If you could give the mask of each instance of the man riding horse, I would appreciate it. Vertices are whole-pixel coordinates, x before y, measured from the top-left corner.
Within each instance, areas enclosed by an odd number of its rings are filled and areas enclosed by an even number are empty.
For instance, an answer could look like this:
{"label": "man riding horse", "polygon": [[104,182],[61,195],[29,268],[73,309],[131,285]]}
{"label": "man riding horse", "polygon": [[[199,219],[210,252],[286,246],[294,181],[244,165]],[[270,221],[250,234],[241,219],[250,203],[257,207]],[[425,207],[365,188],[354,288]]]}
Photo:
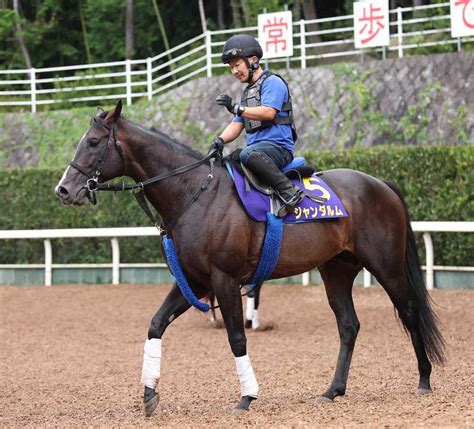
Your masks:
{"label": "man riding horse", "polygon": [[261,46],[256,39],[248,35],[234,35],[225,43],[222,55],[223,64],[228,64],[234,77],[242,83],[248,84],[243,92],[240,103],[235,103],[229,95],[221,94],[216,99],[217,103],[227,108],[234,116],[233,120],[213,142],[213,147],[222,148],[224,144],[234,141],[241,133],[245,127],[247,134],[247,147],[241,152],[240,157],[242,164],[267,186],[271,186],[276,192],[284,204],[277,215],[284,216],[304,198],[303,191],[293,184],[280,170],[293,160],[294,152],[294,145],[297,138],[293,118],[291,98],[287,83],[282,77],[262,68],[259,63],[263,53]]}

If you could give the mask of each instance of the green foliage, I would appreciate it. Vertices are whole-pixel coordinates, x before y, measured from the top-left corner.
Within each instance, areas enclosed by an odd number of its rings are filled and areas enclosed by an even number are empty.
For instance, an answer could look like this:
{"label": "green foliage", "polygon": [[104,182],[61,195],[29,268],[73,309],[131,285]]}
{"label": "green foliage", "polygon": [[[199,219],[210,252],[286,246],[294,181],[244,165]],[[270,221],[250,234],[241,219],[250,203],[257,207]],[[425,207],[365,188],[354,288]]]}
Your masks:
{"label": "green foliage", "polygon": [[[455,221],[474,219],[474,205],[472,195],[474,180],[472,168],[474,164],[474,148],[470,147],[379,147],[367,150],[348,150],[335,152],[309,152],[304,154],[310,163],[316,166],[318,170],[343,167],[357,169],[395,183],[400,187],[406,197],[412,220]],[[64,172],[58,169],[22,169],[18,170],[4,170],[0,172],[0,187],[2,191],[2,204],[0,208],[0,229],[82,228],[103,227],[149,226],[149,222],[130,193],[99,193],[97,206],[86,205],[82,207],[61,206],[54,194],[54,188]],[[65,239],[53,241],[54,262],[61,263],[110,262],[110,242],[106,239]],[[433,234],[436,263],[442,265],[472,265],[473,235],[460,233],[442,234]],[[0,263],[40,263],[43,259],[42,241],[8,240],[1,245]],[[161,256],[157,238],[121,239],[121,260],[125,262],[156,262]]]}
{"label": "green foliage", "polygon": [[[3,203],[0,209],[0,229],[39,229],[62,228],[118,227],[129,226],[149,226],[149,222],[131,194],[120,194],[106,193],[98,195],[98,206],[87,205],[81,208],[62,206],[54,194],[54,189],[62,174],[62,170],[42,169],[22,169],[20,170],[3,170],[0,176],[0,186],[2,190]],[[55,263],[79,263],[96,262],[101,263],[110,262],[111,248],[109,239],[59,239],[53,241],[54,259]],[[4,263],[41,263],[44,257],[42,242],[8,240],[1,243],[0,260]],[[160,257],[159,243],[157,238],[120,239],[121,259],[128,262],[156,262]]]}

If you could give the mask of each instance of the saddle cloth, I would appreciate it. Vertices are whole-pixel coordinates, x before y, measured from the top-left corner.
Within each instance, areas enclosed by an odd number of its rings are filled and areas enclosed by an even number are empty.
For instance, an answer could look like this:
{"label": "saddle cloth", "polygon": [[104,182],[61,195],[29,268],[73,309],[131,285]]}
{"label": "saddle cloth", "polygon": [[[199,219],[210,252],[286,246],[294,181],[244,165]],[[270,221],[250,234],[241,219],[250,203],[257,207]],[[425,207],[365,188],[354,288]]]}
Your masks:
{"label": "saddle cloth", "polygon": [[[318,202],[306,197],[290,212],[283,218],[283,223],[300,223],[325,219],[348,217],[347,213],[340,200],[330,187],[319,177],[315,173],[312,176],[298,180],[292,180],[293,183],[301,188],[305,193],[324,198],[325,202]],[[242,175],[231,163],[227,163],[227,168],[233,180],[242,203],[249,217],[257,221],[267,222],[267,212],[272,212],[272,197],[261,193],[252,186],[246,186],[245,178]]]}

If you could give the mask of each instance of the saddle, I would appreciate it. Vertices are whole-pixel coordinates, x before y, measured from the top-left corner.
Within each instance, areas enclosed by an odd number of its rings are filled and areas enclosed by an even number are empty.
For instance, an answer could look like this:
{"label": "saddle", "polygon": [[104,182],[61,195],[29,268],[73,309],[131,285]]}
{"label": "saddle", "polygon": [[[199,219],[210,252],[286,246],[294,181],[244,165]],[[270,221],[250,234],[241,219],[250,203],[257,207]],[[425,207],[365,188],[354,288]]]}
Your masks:
{"label": "saddle", "polygon": [[[253,173],[240,162],[240,157],[241,149],[238,149],[223,160],[230,162],[233,166],[244,178],[246,191],[250,191],[251,186],[261,193],[270,197],[271,207],[271,212],[275,214],[284,206],[277,193],[273,188],[265,184]],[[295,157],[293,161],[280,170],[291,180],[297,180],[301,182],[302,179],[310,177],[314,175],[318,176],[319,175],[313,167],[307,164],[304,157]],[[304,195],[316,202],[323,202],[327,201],[327,198],[317,196],[304,192]]]}
{"label": "saddle", "polygon": [[[306,197],[289,213],[283,217],[284,223],[298,223],[331,218],[346,217],[347,215],[342,204],[338,198],[322,179],[322,173],[315,173],[315,169],[307,164],[304,158],[298,156],[282,170],[293,183],[302,189]],[[225,165],[233,181],[243,206],[251,218],[257,221],[266,222],[268,212],[276,216],[284,204],[273,189],[260,181],[257,177],[240,163],[240,148],[223,159]]]}

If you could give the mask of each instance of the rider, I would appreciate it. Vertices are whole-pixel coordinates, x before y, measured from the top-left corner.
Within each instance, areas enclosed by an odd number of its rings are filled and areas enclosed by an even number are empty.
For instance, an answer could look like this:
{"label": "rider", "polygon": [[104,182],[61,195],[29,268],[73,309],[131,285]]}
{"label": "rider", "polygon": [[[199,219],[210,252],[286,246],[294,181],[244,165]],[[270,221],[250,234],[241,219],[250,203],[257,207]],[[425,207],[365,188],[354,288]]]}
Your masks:
{"label": "rider", "polygon": [[231,142],[237,138],[245,127],[248,141],[246,148],[242,150],[240,157],[241,163],[267,185],[272,187],[284,204],[278,215],[282,217],[304,198],[303,191],[292,183],[280,170],[293,160],[294,146],[296,139],[296,134],[293,120],[291,100],[287,83],[282,77],[262,69],[259,62],[263,54],[261,46],[255,38],[249,35],[234,35],[225,43],[222,55],[223,64],[228,64],[234,77],[242,83],[248,84],[243,92],[240,103],[235,103],[229,95],[221,94],[216,99],[217,103],[227,108],[234,116],[233,120],[213,142],[212,147],[222,148],[223,144]]}

